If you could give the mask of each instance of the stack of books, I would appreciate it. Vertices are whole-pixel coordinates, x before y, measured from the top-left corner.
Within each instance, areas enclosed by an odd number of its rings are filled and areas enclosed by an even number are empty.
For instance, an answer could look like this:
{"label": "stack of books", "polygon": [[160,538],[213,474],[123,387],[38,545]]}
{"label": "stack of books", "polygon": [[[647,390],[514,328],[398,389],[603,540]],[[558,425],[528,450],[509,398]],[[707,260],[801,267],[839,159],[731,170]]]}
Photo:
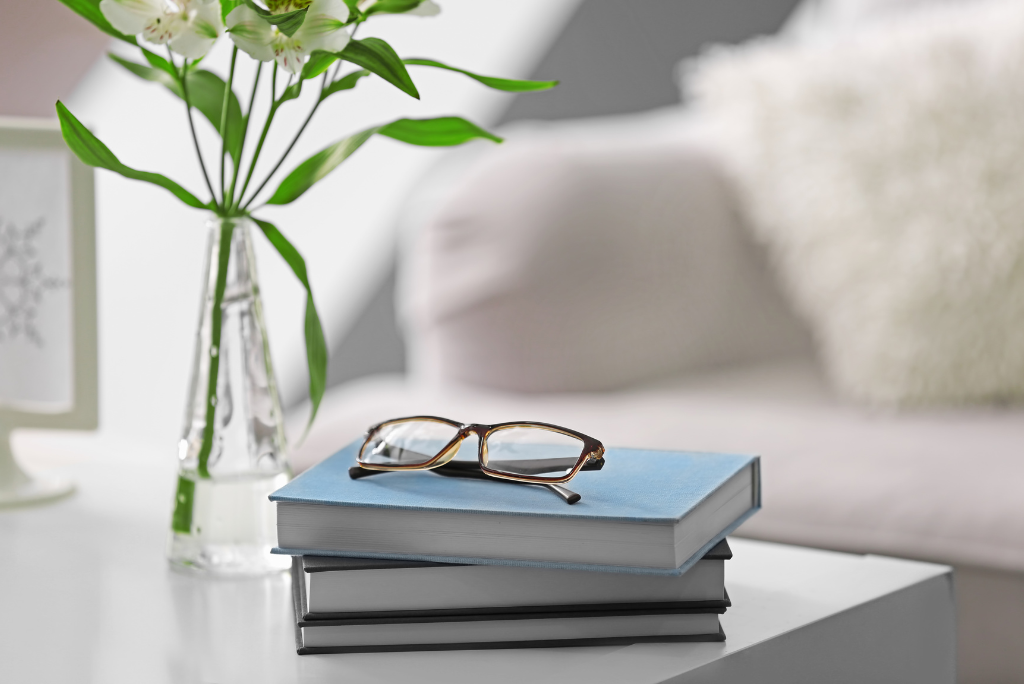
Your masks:
{"label": "stack of books", "polygon": [[361,442],[352,444],[278,490],[270,498],[277,503],[279,553],[294,555],[292,573],[298,654],[602,645],[660,641],[719,641],[725,638],[718,619],[730,604],[724,581],[724,564],[732,555],[725,537],[761,506],[758,457],[609,448],[603,471],[581,472],[571,483],[583,499],[572,507],[542,487],[441,477],[428,472],[389,473],[357,480],[348,477]]}

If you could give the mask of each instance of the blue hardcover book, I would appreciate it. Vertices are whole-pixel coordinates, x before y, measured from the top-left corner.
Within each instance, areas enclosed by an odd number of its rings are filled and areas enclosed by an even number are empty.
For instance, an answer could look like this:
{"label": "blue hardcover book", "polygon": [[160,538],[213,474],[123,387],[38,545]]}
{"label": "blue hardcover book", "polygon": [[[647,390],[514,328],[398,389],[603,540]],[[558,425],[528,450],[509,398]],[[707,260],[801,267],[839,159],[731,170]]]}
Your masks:
{"label": "blue hardcover book", "polygon": [[607,448],[603,470],[578,473],[570,485],[583,499],[572,507],[541,487],[511,485],[504,482],[447,478],[426,471],[391,473],[353,480],[348,472],[362,443],[358,440],[296,478],[269,496],[277,505],[279,554],[403,559],[453,563],[509,565],[646,574],[681,574],[761,507],[759,456]]}

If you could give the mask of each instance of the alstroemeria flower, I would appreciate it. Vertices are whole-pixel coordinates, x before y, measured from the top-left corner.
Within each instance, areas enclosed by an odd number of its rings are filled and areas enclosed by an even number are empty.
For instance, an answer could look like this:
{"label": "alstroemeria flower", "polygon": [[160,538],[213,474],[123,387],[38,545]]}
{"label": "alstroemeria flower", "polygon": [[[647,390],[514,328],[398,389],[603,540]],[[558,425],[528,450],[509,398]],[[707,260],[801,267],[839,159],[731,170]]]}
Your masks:
{"label": "alstroemeria flower", "polygon": [[[230,12],[226,18],[229,35],[236,45],[255,59],[262,61],[276,60],[281,67],[294,74],[300,73],[307,57],[315,50],[338,52],[344,49],[349,40],[349,34],[343,27],[348,18],[349,11],[343,0],[311,0],[303,22],[291,37],[287,35],[261,17],[247,5],[240,5]],[[269,10],[277,15],[300,8],[308,3],[303,0],[280,0],[268,3]]]}
{"label": "alstroemeria flower", "polygon": [[171,50],[189,59],[198,59],[206,54],[223,31],[219,2],[215,0],[102,0],[99,5],[101,12],[114,28],[127,35],[141,35],[147,42],[160,45],[168,44]]}

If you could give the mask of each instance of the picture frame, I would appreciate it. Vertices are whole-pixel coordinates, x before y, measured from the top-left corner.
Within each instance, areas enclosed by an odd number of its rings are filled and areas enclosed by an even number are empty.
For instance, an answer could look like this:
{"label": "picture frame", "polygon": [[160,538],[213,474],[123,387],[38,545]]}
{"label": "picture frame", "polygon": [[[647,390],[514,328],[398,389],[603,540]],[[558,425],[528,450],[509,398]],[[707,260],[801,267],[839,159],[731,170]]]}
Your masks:
{"label": "picture frame", "polygon": [[63,478],[31,477],[18,465],[10,446],[10,432],[17,428],[92,430],[98,427],[98,354],[96,288],[95,201],[93,169],[84,165],[66,148],[57,120],[0,117],[0,507],[53,500],[73,492],[74,484]]}

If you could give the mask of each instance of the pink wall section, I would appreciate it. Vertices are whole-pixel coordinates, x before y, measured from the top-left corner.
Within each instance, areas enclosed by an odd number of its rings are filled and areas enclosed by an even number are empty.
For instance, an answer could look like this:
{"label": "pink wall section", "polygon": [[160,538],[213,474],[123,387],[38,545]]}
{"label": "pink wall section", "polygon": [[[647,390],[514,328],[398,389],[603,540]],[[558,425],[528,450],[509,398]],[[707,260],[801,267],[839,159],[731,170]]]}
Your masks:
{"label": "pink wall section", "polygon": [[108,44],[108,37],[56,0],[0,0],[0,115],[27,116],[53,116],[55,100],[68,97],[80,79],[102,54]]}

